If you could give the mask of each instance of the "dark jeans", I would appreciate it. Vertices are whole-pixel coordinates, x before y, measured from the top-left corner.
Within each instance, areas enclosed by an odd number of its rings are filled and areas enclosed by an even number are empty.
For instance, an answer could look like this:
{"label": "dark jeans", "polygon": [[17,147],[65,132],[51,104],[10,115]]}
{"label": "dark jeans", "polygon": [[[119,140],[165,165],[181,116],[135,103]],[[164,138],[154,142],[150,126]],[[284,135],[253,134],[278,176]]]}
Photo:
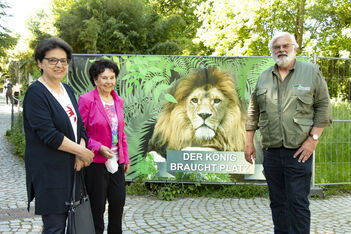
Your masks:
{"label": "dark jeans", "polygon": [[12,98],[12,94],[10,93],[6,93],[6,104],[8,104],[10,100],[10,104],[12,104],[13,100]]}
{"label": "dark jeans", "polygon": [[65,233],[65,229],[66,223],[67,213],[64,213],[60,214],[50,214],[42,215],[43,226],[43,230],[42,233],[45,234],[63,234]]}
{"label": "dark jeans", "polygon": [[263,149],[264,160],[263,163],[264,171],[269,190],[270,204],[274,226],[274,233],[301,233],[306,234],[310,233],[310,213],[308,196],[310,192],[310,184],[312,172],[312,156],[304,163],[298,163],[298,158],[292,158],[297,149],[287,149],[282,147],[280,148]]}
{"label": "dark jeans", "polygon": [[109,173],[106,168],[104,163],[93,163],[85,169],[86,171],[85,177],[87,188],[88,194],[90,199],[96,234],[102,234],[104,230],[104,215],[106,203],[106,198],[108,201],[108,226],[107,231],[109,234],[122,233],[122,221],[123,209],[125,204],[126,194],[124,170],[124,164],[119,164],[119,168],[117,172],[113,174]]}

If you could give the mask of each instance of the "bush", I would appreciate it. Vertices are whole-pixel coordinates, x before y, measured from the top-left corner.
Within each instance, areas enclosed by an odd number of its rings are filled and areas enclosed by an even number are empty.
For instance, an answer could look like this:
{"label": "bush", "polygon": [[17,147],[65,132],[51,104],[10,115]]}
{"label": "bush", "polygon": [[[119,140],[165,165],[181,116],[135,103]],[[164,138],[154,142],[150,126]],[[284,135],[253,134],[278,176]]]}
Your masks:
{"label": "bush", "polygon": [[148,183],[138,181],[140,182],[131,182],[127,187],[127,195],[152,195],[156,196],[160,199],[170,201],[178,197],[204,197],[227,198],[241,198],[264,197],[268,197],[268,191],[267,186],[249,184],[247,185],[238,185],[204,184],[196,183],[192,184],[176,183]]}
{"label": "bush", "polygon": [[25,137],[23,131],[23,119],[21,114],[19,114],[19,116],[13,126],[12,129],[7,131],[6,134],[7,137],[14,147],[15,151],[14,152],[15,154],[23,159],[24,159],[25,147]]}

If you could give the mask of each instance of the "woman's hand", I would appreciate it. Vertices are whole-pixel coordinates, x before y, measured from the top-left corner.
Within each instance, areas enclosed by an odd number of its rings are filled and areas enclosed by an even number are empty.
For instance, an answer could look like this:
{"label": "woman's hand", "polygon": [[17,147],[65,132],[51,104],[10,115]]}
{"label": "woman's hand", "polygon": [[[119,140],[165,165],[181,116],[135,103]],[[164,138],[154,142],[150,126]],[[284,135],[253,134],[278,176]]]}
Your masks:
{"label": "woman's hand", "polygon": [[113,158],[114,156],[114,152],[110,149],[107,147],[103,145],[102,144],[99,150],[99,154],[100,153],[105,157],[108,159]]}
{"label": "woman's hand", "polygon": [[75,159],[75,163],[74,167],[76,171],[80,171],[84,166],[84,162],[83,161],[78,158],[80,157],[76,157]]}
{"label": "woman's hand", "polygon": [[[75,155],[78,156],[75,158],[78,158],[81,162],[78,163],[79,164],[83,163],[83,165],[84,167],[89,166],[92,161],[94,157],[94,153],[88,149],[83,146],[81,146],[81,149],[79,153]],[[76,159],[76,164],[77,164],[77,160]]]}
{"label": "woman's hand", "polygon": [[82,162],[80,162],[76,160],[75,165],[75,169],[80,169],[83,163],[83,167],[89,166],[93,159],[94,155],[94,153],[85,147],[85,142],[83,139],[80,144],[78,144],[72,141],[65,136],[63,140],[61,145],[59,146],[58,150],[64,151],[76,155],[76,159],[77,158]]}
{"label": "woman's hand", "polygon": [[129,172],[130,168],[130,164],[124,164],[124,173],[127,174]]}

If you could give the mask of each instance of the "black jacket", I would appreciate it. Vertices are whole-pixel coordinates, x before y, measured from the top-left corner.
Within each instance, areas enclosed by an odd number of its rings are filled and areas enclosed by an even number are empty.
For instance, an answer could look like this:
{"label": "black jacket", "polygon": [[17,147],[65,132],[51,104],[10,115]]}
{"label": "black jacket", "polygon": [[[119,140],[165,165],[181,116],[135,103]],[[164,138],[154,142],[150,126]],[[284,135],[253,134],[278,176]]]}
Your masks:
{"label": "black jacket", "polygon": [[[41,82],[35,81],[28,89],[25,96],[23,104],[23,119],[26,143],[25,152],[26,180],[27,185],[28,207],[29,211],[30,203],[35,196],[35,214],[44,214],[63,213],[69,209],[65,204],[70,198],[72,187],[75,157],[73,154],[58,150],[58,148],[62,143],[64,136],[74,141],[74,133],[69,119],[65,111],[54,97]],[[72,89],[68,85],[64,84],[65,87],[77,114],[77,140],[83,138],[87,141],[85,130]]]}

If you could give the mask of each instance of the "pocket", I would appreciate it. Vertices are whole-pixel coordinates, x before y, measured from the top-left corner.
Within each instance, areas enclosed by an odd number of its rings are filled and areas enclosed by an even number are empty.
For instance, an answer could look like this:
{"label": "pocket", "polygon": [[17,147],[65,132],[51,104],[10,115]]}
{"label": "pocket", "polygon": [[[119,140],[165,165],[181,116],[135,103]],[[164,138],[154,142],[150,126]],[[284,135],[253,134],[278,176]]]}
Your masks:
{"label": "pocket", "polygon": [[313,120],[311,119],[306,119],[294,118],[295,128],[295,144],[297,145],[301,145],[306,139],[308,137],[313,124]]}
{"label": "pocket", "polygon": [[266,110],[266,99],[267,89],[265,88],[261,88],[263,89],[258,89],[256,93],[257,98],[257,102],[259,106],[260,113],[265,112]]}
{"label": "pocket", "polygon": [[258,123],[258,125],[261,135],[260,133],[261,137],[262,145],[269,145],[269,142],[271,138],[270,136],[269,125],[269,120],[267,119],[260,119]]}
{"label": "pocket", "polygon": [[299,89],[296,93],[297,104],[296,107],[296,111],[299,116],[308,115],[312,115],[313,111],[313,94],[308,91],[299,91]]}

